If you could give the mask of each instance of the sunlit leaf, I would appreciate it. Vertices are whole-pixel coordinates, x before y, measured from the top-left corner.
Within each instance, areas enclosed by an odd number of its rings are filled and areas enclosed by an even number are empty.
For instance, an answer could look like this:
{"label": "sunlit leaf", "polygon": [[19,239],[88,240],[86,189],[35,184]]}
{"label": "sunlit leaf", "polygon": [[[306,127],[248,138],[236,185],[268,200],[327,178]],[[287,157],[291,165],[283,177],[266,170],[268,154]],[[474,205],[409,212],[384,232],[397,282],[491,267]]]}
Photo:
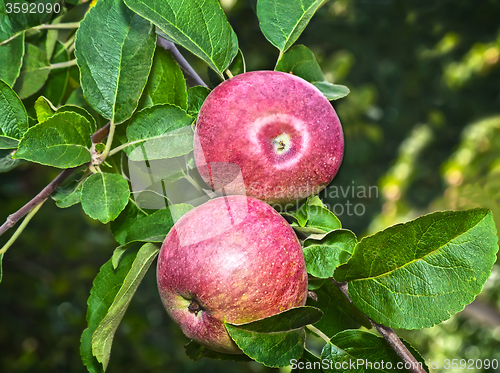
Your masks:
{"label": "sunlit leaf", "polygon": [[339,281],[347,281],[349,294],[354,304],[366,314],[378,323],[396,328],[415,329],[428,327],[447,319],[453,314],[459,312],[478,295],[489,276],[498,250],[498,239],[492,213],[486,209],[475,209],[466,211],[452,211],[438,212],[426,215],[404,224],[398,224],[361,240],[356,247],[350,260],[335,271],[335,278]]}
{"label": "sunlit leaf", "polygon": [[316,11],[324,0],[258,0],[257,5],[257,14],[260,24],[260,28],[267,40],[281,51],[284,52],[291,47],[303,31]]}
{"label": "sunlit leaf", "polygon": [[54,106],[48,99],[43,96],[40,96],[36,101],[34,107],[37,115],[37,119],[39,123],[43,122],[49,118],[54,115],[55,111],[57,110]]}
{"label": "sunlit leaf", "polygon": [[104,224],[115,219],[126,206],[130,195],[130,191],[128,183],[121,174],[101,173],[95,173],[86,179],[82,187],[81,196],[81,201],[82,207],[86,214],[92,218],[100,221]]}
{"label": "sunlit leaf", "polygon": [[156,38],[152,24],[127,8],[121,0],[100,0],[88,13],[78,29],[75,45],[75,54],[81,74],[81,84],[86,99],[93,109],[106,118],[112,120],[116,124],[122,123],[130,117],[136,109],[149,75],[156,43]]}
{"label": "sunlit leaf", "polygon": [[81,165],[90,161],[91,157],[90,152],[91,143],[90,134],[90,124],[85,118],[76,113],[66,112],[54,115],[45,121],[30,128],[26,133],[19,144],[19,148],[14,155],[13,158],[26,160],[42,164],[60,168],[68,168]]}
{"label": "sunlit leaf", "polygon": [[173,41],[182,46],[208,63],[218,74],[222,79],[224,70],[228,67],[238,50],[237,38],[224,13],[218,1],[212,0],[125,0],[126,4],[134,11],[155,24]]}

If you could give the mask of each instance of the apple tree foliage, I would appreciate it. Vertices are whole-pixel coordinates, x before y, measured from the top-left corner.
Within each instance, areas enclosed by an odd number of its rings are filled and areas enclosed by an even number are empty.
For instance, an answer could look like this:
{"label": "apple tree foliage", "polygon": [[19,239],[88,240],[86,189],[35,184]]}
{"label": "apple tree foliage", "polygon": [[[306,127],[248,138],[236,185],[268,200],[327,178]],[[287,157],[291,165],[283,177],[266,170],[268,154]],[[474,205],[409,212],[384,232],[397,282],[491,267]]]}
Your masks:
{"label": "apple tree foliage", "polygon": [[[185,165],[176,172],[164,176],[161,182],[169,188],[201,188],[192,157],[193,127],[199,108],[211,89],[200,85],[187,85],[177,57],[161,47],[158,37],[174,43],[203,60],[221,80],[246,71],[243,49],[217,0],[100,0],[91,4],[74,0],[63,3],[60,14],[11,12],[7,3],[0,3],[0,172],[7,172],[23,162],[32,162],[65,170],[70,177],[51,195],[57,206],[63,208],[79,204],[88,216],[109,226],[118,245],[109,261],[102,266],[88,298],[87,326],[81,337],[81,358],[89,372],[104,372],[110,363],[113,337],[139,284],[158,254],[159,246],[176,219],[193,207],[188,203],[168,203],[169,208],[155,210],[140,207],[141,194],[133,193],[127,161],[146,160],[151,167],[158,162],[176,162]],[[498,241],[491,211],[481,208],[464,211],[441,211],[422,216],[406,223],[392,226],[359,240],[351,230],[343,229],[340,221],[316,196],[308,198],[297,210],[282,213],[296,231],[304,250],[311,294],[306,306],[295,308],[267,318],[241,325],[225,324],[228,332],[245,355],[231,355],[214,352],[192,341],[186,347],[187,356],[195,360],[202,358],[243,361],[254,360],[270,367],[288,366],[292,360],[314,364],[325,358],[338,363],[359,359],[397,363],[401,359],[384,339],[368,331],[374,323],[407,330],[432,327],[460,311],[478,295],[490,274],[498,249]],[[296,74],[312,83],[330,100],[340,99],[349,93],[348,87],[328,83],[311,49],[295,43],[323,0],[257,0],[257,14],[261,32],[279,52],[275,70]],[[323,337],[324,346],[320,357],[305,349],[305,339],[311,335]],[[39,203],[29,214],[0,254],[0,265],[6,251],[41,205]],[[427,369],[421,356],[407,343],[403,342],[414,357]],[[54,7],[54,0],[19,3]],[[339,284],[344,284],[349,297],[343,293]],[[142,152],[147,141],[148,155]]]}

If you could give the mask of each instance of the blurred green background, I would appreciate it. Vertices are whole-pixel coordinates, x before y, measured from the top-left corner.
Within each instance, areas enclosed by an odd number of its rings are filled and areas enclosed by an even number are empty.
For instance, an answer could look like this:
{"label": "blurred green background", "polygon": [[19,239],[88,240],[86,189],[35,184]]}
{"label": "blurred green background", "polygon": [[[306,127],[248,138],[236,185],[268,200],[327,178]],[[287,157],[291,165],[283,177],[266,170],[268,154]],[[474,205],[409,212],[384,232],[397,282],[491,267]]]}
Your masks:
{"label": "blurred green background", "polygon": [[[350,96],[333,103],[343,125],[346,144],[345,157],[339,174],[322,196],[328,205],[335,210],[345,227],[362,236],[431,211],[482,206],[492,209],[499,228],[500,221],[500,1],[432,0],[339,0],[325,2],[298,41],[313,50],[329,82],[347,85],[351,90]],[[49,199],[3,260],[3,279],[0,286],[0,372],[86,372],[79,358],[79,338],[85,326],[86,303],[93,279],[116,246],[108,228],[85,216],[79,205],[61,210]],[[188,341],[170,320],[159,301],[153,266],[141,284],[115,336],[108,372],[261,372],[270,370],[256,363],[233,363],[204,360],[192,362],[185,356],[183,346]],[[449,320],[429,329],[397,332],[415,346],[428,362],[439,362],[438,372],[443,372],[444,359],[500,359],[500,264],[495,264],[492,276],[475,302]],[[238,37],[249,70],[273,69],[279,54],[259,32],[254,0],[220,0]],[[59,172],[46,167],[23,164],[8,173],[0,174],[0,218],[2,222],[43,188]],[[193,67],[209,82],[206,65],[186,54]],[[0,238],[0,246],[6,242],[12,230]],[[494,369],[474,369],[466,371],[486,372]]]}

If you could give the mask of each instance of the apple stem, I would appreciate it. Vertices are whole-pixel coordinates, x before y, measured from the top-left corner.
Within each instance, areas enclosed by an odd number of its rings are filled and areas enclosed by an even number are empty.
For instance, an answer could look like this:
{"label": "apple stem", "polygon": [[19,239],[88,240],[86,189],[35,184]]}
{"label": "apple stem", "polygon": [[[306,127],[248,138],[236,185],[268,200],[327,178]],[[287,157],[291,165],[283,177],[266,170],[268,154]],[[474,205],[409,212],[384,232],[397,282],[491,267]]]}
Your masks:
{"label": "apple stem", "polygon": [[[410,373],[426,373],[426,372],[422,365],[416,359],[411,353],[408,349],[399,338],[392,328],[379,324],[374,321],[366,315],[365,316],[373,326],[388,343],[391,347],[403,361],[403,362],[408,363]],[[349,301],[351,303],[353,303],[348,293],[348,288],[346,282],[339,283],[332,278],[333,284],[342,291]]]}

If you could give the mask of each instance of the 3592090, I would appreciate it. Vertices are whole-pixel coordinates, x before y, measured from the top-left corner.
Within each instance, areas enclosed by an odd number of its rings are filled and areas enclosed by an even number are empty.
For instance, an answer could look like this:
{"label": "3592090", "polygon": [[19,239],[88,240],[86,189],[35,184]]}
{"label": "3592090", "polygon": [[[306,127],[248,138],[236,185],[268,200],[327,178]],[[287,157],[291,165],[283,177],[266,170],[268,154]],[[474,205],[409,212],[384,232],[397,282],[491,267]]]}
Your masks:
{"label": "3592090", "polygon": [[7,14],[31,13],[29,14],[52,13],[61,13],[61,5],[58,3],[53,4],[49,3],[45,4],[46,3],[5,3]]}

